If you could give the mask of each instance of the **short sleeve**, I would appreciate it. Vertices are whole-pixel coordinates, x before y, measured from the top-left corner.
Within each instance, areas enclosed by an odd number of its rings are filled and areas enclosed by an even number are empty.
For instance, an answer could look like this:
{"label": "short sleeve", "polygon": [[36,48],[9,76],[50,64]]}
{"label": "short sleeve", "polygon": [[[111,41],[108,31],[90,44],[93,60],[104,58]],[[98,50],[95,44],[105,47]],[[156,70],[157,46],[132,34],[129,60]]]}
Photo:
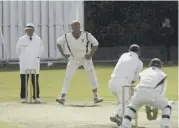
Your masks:
{"label": "short sleeve", "polygon": [[88,39],[90,43],[94,46],[98,46],[99,44],[96,38],[90,33],[88,33]]}
{"label": "short sleeve", "polygon": [[57,44],[62,45],[64,45],[66,43],[65,39],[65,35],[61,36],[61,37],[57,39]]}

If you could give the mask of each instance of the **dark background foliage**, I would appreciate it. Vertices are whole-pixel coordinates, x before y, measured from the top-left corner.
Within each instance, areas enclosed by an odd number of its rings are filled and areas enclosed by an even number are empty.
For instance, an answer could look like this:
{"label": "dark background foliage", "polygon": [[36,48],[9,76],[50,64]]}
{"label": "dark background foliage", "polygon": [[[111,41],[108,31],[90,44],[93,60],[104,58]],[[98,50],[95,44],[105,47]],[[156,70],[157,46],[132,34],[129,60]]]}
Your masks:
{"label": "dark background foliage", "polygon": [[85,7],[84,5],[85,15],[85,29],[93,34],[97,38],[100,43],[100,47],[110,47],[124,45],[128,45],[134,43],[147,46],[162,45],[162,41],[159,39],[161,38],[159,30],[162,25],[162,21],[167,17],[171,20],[171,25],[173,26],[174,32],[171,37],[171,45],[178,45],[178,2],[176,1],[138,1],[85,1]]}

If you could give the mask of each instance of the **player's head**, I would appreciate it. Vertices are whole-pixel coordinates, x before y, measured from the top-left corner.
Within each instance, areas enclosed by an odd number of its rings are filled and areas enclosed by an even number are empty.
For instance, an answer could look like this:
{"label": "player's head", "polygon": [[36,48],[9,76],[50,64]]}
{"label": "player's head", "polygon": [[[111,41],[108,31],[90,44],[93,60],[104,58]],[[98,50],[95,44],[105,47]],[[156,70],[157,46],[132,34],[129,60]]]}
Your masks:
{"label": "player's head", "polygon": [[80,32],[80,22],[77,20],[75,20],[71,22],[72,31],[75,32]]}
{"label": "player's head", "polygon": [[32,23],[28,23],[26,26],[25,31],[26,32],[28,36],[32,36],[35,30],[34,25]]}
{"label": "player's head", "polygon": [[166,25],[170,25],[170,21],[171,22],[169,18],[165,18],[164,21],[164,22]]}
{"label": "player's head", "polygon": [[149,65],[150,67],[154,67],[161,68],[162,66],[161,60],[157,58],[153,58],[150,62]]}
{"label": "player's head", "polygon": [[132,44],[129,48],[129,51],[136,52],[134,53],[138,54],[139,57],[140,53],[140,46],[136,44]]}

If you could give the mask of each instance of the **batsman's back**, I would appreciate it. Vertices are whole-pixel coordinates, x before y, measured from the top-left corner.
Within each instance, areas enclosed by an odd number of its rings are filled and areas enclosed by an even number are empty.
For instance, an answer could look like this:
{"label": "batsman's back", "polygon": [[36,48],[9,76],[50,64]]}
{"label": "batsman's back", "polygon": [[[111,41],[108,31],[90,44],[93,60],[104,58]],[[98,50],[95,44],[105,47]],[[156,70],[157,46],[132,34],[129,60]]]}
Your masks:
{"label": "batsman's back", "polygon": [[134,76],[139,65],[140,61],[137,54],[133,52],[128,52],[123,54],[122,54],[117,63],[111,76],[111,78],[129,78],[127,79],[132,80]]}

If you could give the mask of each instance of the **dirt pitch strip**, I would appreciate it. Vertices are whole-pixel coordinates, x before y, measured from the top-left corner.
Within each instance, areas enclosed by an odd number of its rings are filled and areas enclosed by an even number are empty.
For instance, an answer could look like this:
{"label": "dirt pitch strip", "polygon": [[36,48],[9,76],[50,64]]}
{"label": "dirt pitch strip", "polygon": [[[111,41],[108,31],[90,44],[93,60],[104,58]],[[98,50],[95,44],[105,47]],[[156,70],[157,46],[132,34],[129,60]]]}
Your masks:
{"label": "dirt pitch strip", "polygon": [[[16,103],[12,102],[14,103],[0,103],[0,122],[4,122],[13,124],[23,128],[117,128],[117,127],[114,123],[110,122],[109,117],[116,108],[116,105],[115,105],[111,103],[105,103],[96,106],[89,103],[70,104],[66,103],[68,104],[64,106],[62,106],[57,103],[35,104],[26,104]],[[139,112],[139,121],[138,119],[139,127],[137,128],[159,128],[160,126],[160,114],[156,121],[148,121],[146,118],[146,114],[143,112]],[[173,128],[178,128],[177,123],[177,113],[178,115],[177,107],[177,103],[174,103],[172,112],[172,116]]]}

